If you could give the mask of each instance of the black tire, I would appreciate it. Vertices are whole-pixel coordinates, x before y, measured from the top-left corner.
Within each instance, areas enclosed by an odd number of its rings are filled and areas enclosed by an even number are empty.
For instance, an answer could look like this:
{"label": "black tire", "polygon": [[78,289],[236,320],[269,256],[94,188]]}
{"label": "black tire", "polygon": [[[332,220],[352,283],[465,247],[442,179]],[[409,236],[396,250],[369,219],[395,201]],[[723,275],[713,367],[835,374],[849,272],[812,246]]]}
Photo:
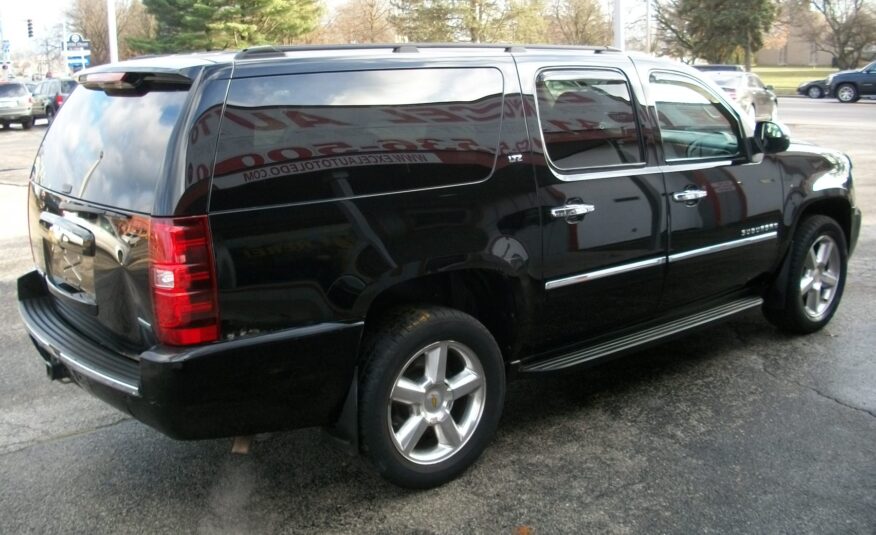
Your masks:
{"label": "black tire", "polygon": [[29,130],[33,125],[33,119],[31,118],[26,118],[28,119],[23,119],[20,124],[21,124],[23,130]]}
{"label": "black tire", "polygon": [[837,86],[835,94],[838,101],[844,103],[852,103],[856,102],[861,98],[857,88],[854,84],[844,83]]}
{"label": "black tire", "polygon": [[[847,271],[848,251],[844,233],[834,219],[816,214],[800,222],[786,261],[788,265],[786,286],[783,290],[785,301],[782,307],[774,308],[764,307],[764,314],[769,321],[781,329],[794,333],[807,334],[822,329],[830,320],[841,302]],[[837,255],[827,259],[825,265],[820,267],[820,261],[814,261],[819,256],[830,256],[821,247],[831,243]]]}
{"label": "black tire", "polygon": [[47,125],[51,125],[54,121],[55,113],[54,108],[50,107],[46,109],[46,115]]}
{"label": "black tire", "polygon": [[812,86],[807,89],[807,97],[814,99],[819,99],[823,97],[823,93],[822,89],[818,86]]}
{"label": "black tire", "polygon": [[[370,329],[363,344],[359,390],[359,422],[362,451],[382,477],[394,484],[407,488],[431,488],[452,480],[474,463],[490,441],[498,425],[503,407],[505,391],[505,369],[500,350],[490,332],[474,318],[460,311],[436,305],[395,310],[387,314],[376,328]],[[430,383],[426,360],[443,344],[450,344],[443,350],[446,364],[443,383]],[[475,368],[483,375],[475,390],[455,397],[454,383]],[[423,391],[414,393],[423,403],[398,401],[397,385],[407,379]],[[410,433],[410,451],[405,452],[399,436],[405,437],[403,424],[425,429],[418,434]],[[447,443],[445,432],[448,417],[452,420],[458,444]],[[442,421],[428,423],[430,418]]]}

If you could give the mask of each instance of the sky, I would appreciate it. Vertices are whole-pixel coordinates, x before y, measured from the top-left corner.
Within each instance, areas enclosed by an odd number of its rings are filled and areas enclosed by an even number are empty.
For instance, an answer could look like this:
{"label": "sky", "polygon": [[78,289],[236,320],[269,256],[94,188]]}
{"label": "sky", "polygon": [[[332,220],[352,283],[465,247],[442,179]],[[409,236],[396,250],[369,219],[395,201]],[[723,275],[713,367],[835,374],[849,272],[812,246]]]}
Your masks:
{"label": "sky", "polygon": [[[2,31],[3,39],[9,41],[13,52],[31,49],[31,42],[49,29],[63,20],[64,14],[70,7],[70,0],[0,0],[0,31]],[[32,40],[28,39],[26,22],[27,18],[33,20],[35,38]]]}

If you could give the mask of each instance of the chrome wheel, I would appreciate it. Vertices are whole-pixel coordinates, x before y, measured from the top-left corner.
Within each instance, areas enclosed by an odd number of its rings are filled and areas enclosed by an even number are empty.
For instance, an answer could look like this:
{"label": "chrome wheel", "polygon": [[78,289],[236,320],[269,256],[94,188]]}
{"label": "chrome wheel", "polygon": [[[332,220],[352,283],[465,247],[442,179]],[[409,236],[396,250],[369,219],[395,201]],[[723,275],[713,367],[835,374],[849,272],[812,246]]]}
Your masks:
{"label": "chrome wheel", "polygon": [[809,97],[810,98],[814,99],[818,99],[822,97],[822,90],[817,86],[813,86],[809,88],[808,87],[807,93]]}
{"label": "chrome wheel", "polygon": [[445,340],[430,344],[416,352],[403,367],[393,384],[387,409],[389,432],[396,450],[406,459],[417,464],[426,465],[438,463],[451,457],[461,450],[474,433],[483,415],[486,393],[486,387],[483,368],[476,354],[468,347],[458,342]]}
{"label": "chrome wheel", "polygon": [[800,284],[800,294],[805,312],[812,320],[820,320],[826,314],[835,298],[841,275],[841,264],[839,247],[832,237],[823,234],[812,244],[804,261],[804,266]]}

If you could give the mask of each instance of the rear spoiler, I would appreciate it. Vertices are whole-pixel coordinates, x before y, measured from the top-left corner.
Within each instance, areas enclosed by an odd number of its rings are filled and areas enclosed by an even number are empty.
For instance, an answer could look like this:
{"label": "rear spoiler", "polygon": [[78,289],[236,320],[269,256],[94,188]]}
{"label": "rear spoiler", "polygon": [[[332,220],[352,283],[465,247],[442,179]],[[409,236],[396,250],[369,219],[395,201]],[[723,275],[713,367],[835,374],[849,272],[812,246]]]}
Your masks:
{"label": "rear spoiler", "polygon": [[80,74],[77,79],[80,85],[88,89],[117,93],[131,92],[140,94],[151,91],[170,90],[187,90],[191,85],[193,80],[177,71],[144,71],[127,69],[123,71],[86,71]]}

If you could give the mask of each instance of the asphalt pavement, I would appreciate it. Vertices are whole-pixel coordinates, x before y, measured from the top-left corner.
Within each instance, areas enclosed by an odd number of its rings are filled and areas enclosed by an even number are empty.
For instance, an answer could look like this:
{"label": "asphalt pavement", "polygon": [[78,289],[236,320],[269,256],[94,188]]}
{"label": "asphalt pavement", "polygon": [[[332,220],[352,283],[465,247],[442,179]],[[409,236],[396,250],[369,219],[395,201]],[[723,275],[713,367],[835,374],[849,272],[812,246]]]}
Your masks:
{"label": "asphalt pavement", "polygon": [[43,129],[0,131],[0,423],[0,533],[525,533],[876,533],[876,328],[876,144],[876,101],[844,106],[832,100],[787,99],[780,101],[780,116],[796,137],[847,151],[853,158],[859,204],[866,216],[839,313],[824,331],[803,338],[778,333],[757,312],[595,369],[518,380],[509,386],[506,410],[497,437],[478,463],[461,478],[433,491],[409,492],[387,485],[319,429],[309,429],[258,437],[249,456],[230,453],[231,440],[176,442],[117,412],[72,385],[50,382],[18,319],[14,281],[32,265],[24,219],[24,182]]}

